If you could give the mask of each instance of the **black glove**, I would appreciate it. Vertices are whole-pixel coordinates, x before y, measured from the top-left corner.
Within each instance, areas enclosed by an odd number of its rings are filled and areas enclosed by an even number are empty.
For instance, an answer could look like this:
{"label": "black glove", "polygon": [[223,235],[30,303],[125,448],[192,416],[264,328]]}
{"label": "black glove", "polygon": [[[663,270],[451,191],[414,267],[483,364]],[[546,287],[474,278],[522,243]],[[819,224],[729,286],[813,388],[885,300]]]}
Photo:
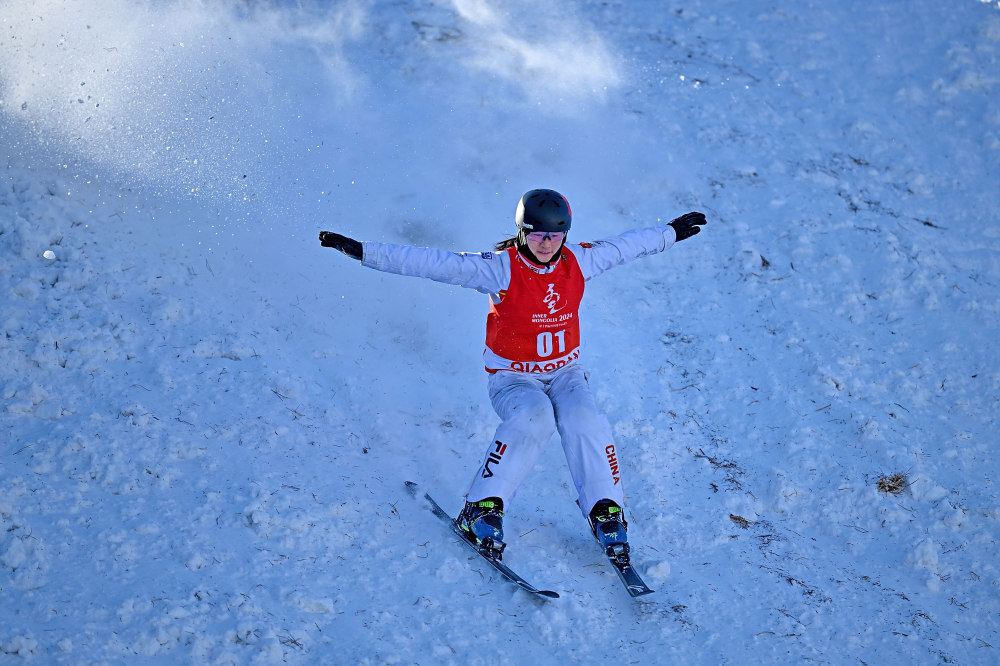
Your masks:
{"label": "black glove", "polygon": [[339,250],[346,255],[355,259],[361,260],[363,256],[363,251],[362,244],[358,241],[336,233],[327,231],[319,231],[319,239],[323,247],[333,248]]}
{"label": "black glove", "polygon": [[689,212],[671,221],[669,225],[674,228],[676,235],[676,241],[681,241],[699,233],[701,229],[699,225],[703,225],[707,223],[704,213],[698,212]]}

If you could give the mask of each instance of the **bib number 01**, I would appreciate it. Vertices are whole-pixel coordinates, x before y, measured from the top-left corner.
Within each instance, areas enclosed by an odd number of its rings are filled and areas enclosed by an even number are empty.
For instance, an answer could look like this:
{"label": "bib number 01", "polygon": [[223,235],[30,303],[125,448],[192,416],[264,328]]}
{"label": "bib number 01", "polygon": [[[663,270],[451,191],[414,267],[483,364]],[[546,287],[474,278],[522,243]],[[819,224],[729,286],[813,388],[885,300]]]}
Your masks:
{"label": "bib number 01", "polygon": [[537,353],[540,358],[547,358],[555,352],[560,354],[564,354],[566,350],[565,343],[565,330],[561,330],[554,333],[548,331],[540,333],[537,337],[536,344],[536,349]]}

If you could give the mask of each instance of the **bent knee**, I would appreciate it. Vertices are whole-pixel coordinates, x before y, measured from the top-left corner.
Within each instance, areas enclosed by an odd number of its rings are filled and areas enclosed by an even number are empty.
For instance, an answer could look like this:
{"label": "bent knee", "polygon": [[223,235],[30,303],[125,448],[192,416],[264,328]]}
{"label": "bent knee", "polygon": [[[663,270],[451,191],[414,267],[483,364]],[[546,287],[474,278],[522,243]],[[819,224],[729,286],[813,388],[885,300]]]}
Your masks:
{"label": "bent knee", "polygon": [[556,430],[556,424],[554,415],[551,405],[546,401],[533,401],[519,406],[509,415],[504,424],[507,428],[533,434],[550,434]]}
{"label": "bent knee", "polygon": [[611,426],[606,416],[592,406],[585,404],[576,404],[560,411],[559,418],[560,429],[566,431],[585,432],[599,438],[611,438]]}

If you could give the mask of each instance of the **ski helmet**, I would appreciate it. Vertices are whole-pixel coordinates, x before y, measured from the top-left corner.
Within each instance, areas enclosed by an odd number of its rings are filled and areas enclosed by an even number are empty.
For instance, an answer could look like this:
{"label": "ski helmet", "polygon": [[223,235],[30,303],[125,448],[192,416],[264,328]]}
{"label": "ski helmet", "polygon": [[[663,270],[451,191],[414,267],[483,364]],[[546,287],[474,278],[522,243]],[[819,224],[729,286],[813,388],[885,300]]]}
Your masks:
{"label": "ski helmet", "polygon": [[521,232],[528,233],[537,231],[568,232],[571,226],[572,213],[567,199],[556,191],[549,189],[536,189],[523,194],[517,206],[515,220],[516,225]]}

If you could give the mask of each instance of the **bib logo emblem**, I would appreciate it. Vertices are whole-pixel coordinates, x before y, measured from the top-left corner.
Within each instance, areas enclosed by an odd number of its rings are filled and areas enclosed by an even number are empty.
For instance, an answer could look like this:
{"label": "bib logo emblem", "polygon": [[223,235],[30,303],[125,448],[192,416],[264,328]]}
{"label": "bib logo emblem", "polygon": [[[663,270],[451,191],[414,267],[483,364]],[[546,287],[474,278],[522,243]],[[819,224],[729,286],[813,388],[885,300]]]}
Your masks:
{"label": "bib logo emblem", "polygon": [[554,314],[560,311],[564,307],[559,305],[561,297],[555,290],[555,284],[550,283],[543,301],[549,309],[549,314]]}

